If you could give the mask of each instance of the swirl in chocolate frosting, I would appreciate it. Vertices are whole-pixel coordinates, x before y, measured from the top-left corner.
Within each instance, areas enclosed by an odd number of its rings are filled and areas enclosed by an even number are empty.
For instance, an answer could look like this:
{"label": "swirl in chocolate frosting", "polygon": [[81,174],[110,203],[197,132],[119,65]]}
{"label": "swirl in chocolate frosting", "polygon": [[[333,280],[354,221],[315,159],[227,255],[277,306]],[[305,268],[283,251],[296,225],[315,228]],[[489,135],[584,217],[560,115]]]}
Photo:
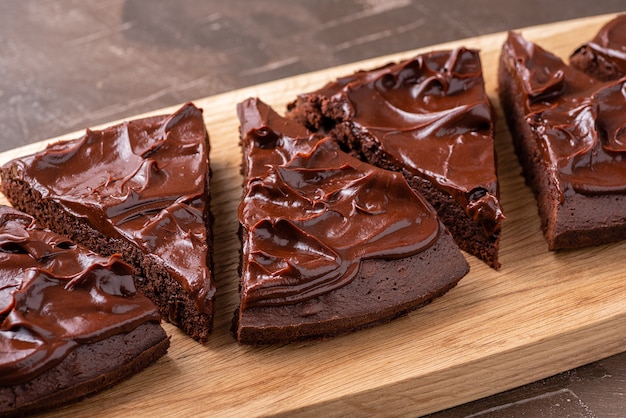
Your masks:
{"label": "swirl in chocolate frosting", "polygon": [[[260,305],[293,304],[324,294],[348,283],[356,277],[362,260],[373,258],[395,259],[416,254],[430,246],[438,237],[440,225],[432,208],[411,189],[400,174],[379,169],[356,159],[341,151],[336,143],[329,138],[321,139],[311,136],[294,122],[281,118],[260,101],[250,99],[239,105],[244,151],[244,170],[246,174],[245,195],[239,210],[239,218],[244,231],[242,285],[242,307]],[[288,137],[290,133],[307,136]]]}
{"label": "swirl in chocolate frosting", "polygon": [[209,209],[202,197],[208,187],[208,143],[201,110],[189,102],[172,115],[135,120],[101,130],[87,130],[84,136],[76,140],[56,143],[41,152],[17,161],[21,170],[36,183],[32,185],[46,199],[52,199],[76,216],[86,219],[95,228],[112,237],[123,237],[147,253],[156,255],[163,260],[186,291],[194,297],[199,310],[206,313],[212,313],[211,300],[215,292],[207,265],[208,249],[206,227]]}
{"label": "swirl in chocolate frosting", "polygon": [[[626,78],[603,82],[595,79],[565,64],[562,60],[538,46],[522,38],[520,34],[510,33],[504,48],[509,60],[509,65],[514,66],[522,77],[522,87],[527,96],[526,107],[526,118],[539,140],[544,163],[551,174],[552,181],[558,186],[562,198],[569,193],[589,195],[613,193],[626,193],[626,120],[623,109],[626,102]],[[537,74],[551,74],[548,78]]]}
{"label": "swirl in chocolate frosting", "polygon": [[490,234],[497,232],[504,217],[500,205],[493,137],[493,109],[485,91],[478,51],[461,48],[451,51],[442,51],[419,55],[414,59],[368,71],[362,71],[340,79],[313,93],[343,104],[344,115],[340,118],[353,125],[352,129],[368,137],[375,147],[398,166],[404,167],[415,175],[425,178],[452,196],[463,206],[470,217],[484,226]]}
{"label": "swirl in chocolate frosting", "polygon": [[119,256],[102,257],[77,246],[63,237],[36,226],[32,217],[7,207],[0,207],[0,355],[0,385],[12,385],[26,382],[61,362],[77,345],[97,342],[115,334],[131,331],[141,324],[150,321],[158,322],[160,317],[154,305],[146,298],[137,293],[131,276],[132,268],[120,260]]}

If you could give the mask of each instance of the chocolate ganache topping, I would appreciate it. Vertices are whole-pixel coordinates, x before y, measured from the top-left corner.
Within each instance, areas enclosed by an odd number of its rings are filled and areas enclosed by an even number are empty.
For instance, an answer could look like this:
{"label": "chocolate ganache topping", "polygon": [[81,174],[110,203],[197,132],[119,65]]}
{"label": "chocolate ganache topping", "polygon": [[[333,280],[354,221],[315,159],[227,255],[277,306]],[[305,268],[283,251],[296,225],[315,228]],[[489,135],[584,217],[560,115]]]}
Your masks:
{"label": "chocolate ganache topping", "polygon": [[17,162],[22,174],[45,199],[51,199],[60,204],[74,215],[86,219],[95,228],[112,237],[123,237],[132,242],[143,251],[159,257],[165,262],[186,291],[194,297],[199,310],[208,313],[212,310],[210,300],[215,293],[206,264],[208,253],[206,225],[209,208],[202,198],[209,181],[208,154],[208,141],[201,110],[189,102],[172,115],[151,117],[127,122],[101,130],[87,130],[84,136],[76,140],[56,143],[39,153],[23,158]]}
{"label": "chocolate ganache topping", "polygon": [[160,322],[160,317],[154,305],[146,298],[136,293],[131,274],[133,270],[117,256],[101,257],[48,230],[36,226],[32,217],[2,205],[0,214],[0,385],[12,385],[26,382],[59,363],[78,345],[96,342],[115,334],[128,332],[149,321]]}
{"label": "chocolate ganache topping", "polygon": [[[294,122],[281,118],[259,100],[250,99],[238,106],[242,124],[245,173],[244,197],[239,209],[239,219],[244,231],[242,281],[242,309],[249,306],[293,304],[324,294],[349,283],[357,274],[362,260],[373,258],[395,259],[416,254],[433,244],[440,232],[440,224],[433,209],[411,189],[400,174],[379,169],[356,159],[341,151],[336,143],[329,138],[320,139],[309,134]],[[306,136],[289,137],[293,133]]]}
{"label": "chocolate ganache topping", "polygon": [[508,60],[506,64],[515,68],[522,77],[522,87],[527,96],[526,105],[526,119],[535,133],[543,156],[542,160],[551,174],[551,178],[563,197],[569,193],[578,193],[586,195],[618,193],[626,193],[626,117],[623,110],[626,103],[626,78],[605,82],[599,81],[567,65],[559,58],[514,33],[510,33],[508,39],[503,48]]}
{"label": "chocolate ganache topping", "polygon": [[354,125],[352,129],[369,136],[377,148],[398,165],[405,167],[415,175],[425,178],[455,198],[475,221],[482,223],[490,234],[498,230],[504,217],[498,198],[499,194],[493,140],[493,109],[485,91],[481,65],[478,51],[460,48],[452,51],[431,52],[397,64],[390,64],[373,71],[361,71],[333,82],[314,93],[329,97],[343,105],[344,112],[343,119]]}
{"label": "chocolate ganache topping", "polygon": [[579,48],[572,54],[571,61],[573,66],[582,70],[587,71],[592,75],[603,80],[614,80],[623,77],[626,73],[626,15],[620,15],[604,25],[592,40]]}

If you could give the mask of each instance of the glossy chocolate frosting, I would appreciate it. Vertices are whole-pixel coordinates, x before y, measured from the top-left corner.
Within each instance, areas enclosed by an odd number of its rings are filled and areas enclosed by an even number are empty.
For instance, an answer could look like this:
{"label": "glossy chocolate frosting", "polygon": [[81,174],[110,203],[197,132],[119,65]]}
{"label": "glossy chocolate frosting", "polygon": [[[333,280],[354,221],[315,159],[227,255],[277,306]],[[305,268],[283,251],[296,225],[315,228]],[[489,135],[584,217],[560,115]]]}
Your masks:
{"label": "glossy chocolate frosting", "polygon": [[243,310],[248,306],[293,304],[324,294],[349,283],[357,274],[362,260],[375,258],[396,259],[413,255],[429,247],[439,237],[440,224],[433,209],[411,189],[400,174],[379,169],[356,159],[341,151],[336,143],[329,138],[319,139],[294,122],[280,117],[265,104],[256,99],[249,99],[238,106],[242,130],[242,143],[244,150],[244,197],[239,209],[239,219],[244,231],[241,289]]}
{"label": "glossy chocolate frosting", "polygon": [[59,363],[78,345],[96,342],[116,334],[128,332],[149,321],[160,322],[160,317],[156,308],[149,300],[136,292],[131,274],[133,270],[117,256],[101,257],[48,230],[36,226],[32,217],[7,207],[0,207],[0,385],[13,385],[26,382]]}
{"label": "glossy chocolate frosting", "polygon": [[623,111],[626,100],[626,78],[604,82],[595,79],[567,65],[559,58],[515,33],[510,33],[503,47],[505,62],[519,74],[522,90],[526,96],[526,119],[537,138],[542,155],[542,161],[563,198],[572,192],[587,195],[626,193],[626,118]]}
{"label": "glossy chocolate frosting", "polygon": [[620,78],[626,75],[626,15],[619,15],[603,26],[592,40],[578,48],[572,55],[571,59],[572,65],[578,68],[604,80],[612,80]]}
{"label": "glossy chocolate frosting", "polygon": [[493,109],[485,91],[480,60],[478,51],[461,48],[451,51],[431,52],[397,64],[390,64],[375,70],[359,72],[331,83],[313,93],[327,97],[343,106],[343,119],[354,125],[352,129],[370,137],[381,151],[398,166],[404,167],[415,175],[425,178],[455,198],[475,221],[483,224],[490,234],[497,232],[504,217],[500,206],[493,136]]}
{"label": "glossy chocolate frosting", "polygon": [[12,162],[21,172],[21,177],[41,193],[43,199],[52,199],[74,215],[84,219],[91,225],[108,236],[125,238],[142,250],[163,260],[174,276],[194,299],[199,311],[212,314],[211,300],[215,292],[207,264],[208,248],[206,228],[209,208],[203,197],[208,187],[209,176],[208,159],[208,141],[201,110],[188,103],[173,114],[130,121],[101,130],[87,130],[84,136],[76,140],[56,143],[41,152]]}

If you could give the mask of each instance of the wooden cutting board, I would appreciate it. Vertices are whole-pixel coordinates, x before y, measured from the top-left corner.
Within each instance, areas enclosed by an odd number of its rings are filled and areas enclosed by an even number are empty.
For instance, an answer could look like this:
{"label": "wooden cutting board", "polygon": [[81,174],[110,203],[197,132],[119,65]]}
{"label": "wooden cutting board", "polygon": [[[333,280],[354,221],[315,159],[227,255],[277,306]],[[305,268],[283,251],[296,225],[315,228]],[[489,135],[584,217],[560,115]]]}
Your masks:
{"label": "wooden cutting board", "polygon": [[[49,414],[54,417],[145,416],[248,416],[289,414],[306,416],[385,415],[420,415],[449,407],[534,381],[626,350],[626,265],[622,264],[626,250],[626,242],[574,251],[549,252],[540,231],[534,199],[522,180],[496,94],[497,57],[506,34],[498,33],[401,53],[285,79],[193,101],[203,108],[211,140],[213,210],[215,215],[215,272],[219,292],[214,335],[202,346],[166,323],[165,327],[172,340],[169,353],[154,366],[115,387],[89,399]],[[297,93],[313,90],[336,77],[414,55],[418,52],[458,46],[480,49],[489,95],[498,109],[497,144],[502,201],[506,216],[501,247],[502,270],[496,272],[467,254],[472,269],[456,288],[435,302],[392,323],[331,340],[277,347],[255,348],[238,345],[228,331],[237,300],[238,241],[236,212],[241,193],[239,168],[238,127],[235,104],[250,96],[258,96],[281,112]],[[565,58],[580,44],[589,39],[611,16],[599,16],[520,30],[528,38]],[[0,163],[43,147],[43,142],[0,154]],[[177,107],[152,112],[165,114]],[[83,133],[72,133],[62,138],[73,138]]]}

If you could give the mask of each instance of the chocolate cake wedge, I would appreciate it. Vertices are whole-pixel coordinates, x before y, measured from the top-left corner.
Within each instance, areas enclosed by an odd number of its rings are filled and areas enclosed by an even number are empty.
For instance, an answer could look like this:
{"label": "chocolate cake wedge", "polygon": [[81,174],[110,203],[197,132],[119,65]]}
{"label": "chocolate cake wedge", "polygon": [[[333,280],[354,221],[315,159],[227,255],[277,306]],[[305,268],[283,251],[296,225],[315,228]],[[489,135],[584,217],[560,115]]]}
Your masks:
{"label": "chocolate cake wedge", "polygon": [[137,287],[157,305],[162,316],[199,341],[206,341],[212,328],[215,288],[211,270],[211,240],[209,141],[201,110],[188,103],[172,114],[134,120],[100,130],[89,130],[79,139],[52,144],[42,151],[10,161],[1,168],[2,190],[13,206],[33,215],[43,225],[103,255],[119,254],[135,268],[141,280],[136,283]]}
{"label": "chocolate cake wedge", "polygon": [[494,111],[485,90],[479,51],[460,48],[459,49],[426,53],[402,62],[389,64],[380,68],[358,72],[338,79],[313,92],[299,95],[295,101],[289,104],[287,116],[303,124],[312,131],[324,133],[334,138],[346,150],[363,160],[379,167],[401,173],[413,188],[428,199],[461,248],[478,257],[493,268],[499,268],[498,254],[503,213],[499,200],[499,190],[494,143]]}
{"label": "chocolate cake wedge", "polygon": [[543,232],[550,250],[578,248],[622,240],[626,235],[626,118],[623,110],[626,105],[626,79],[622,78],[610,81],[600,81],[566,64],[558,57],[526,39],[521,34],[510,32],[502,48],[498,72],[499,95],[511,134],[515,150],[523,170],[526,182],[535,194]]}
{"label": "chocolate cake wedge", "polygon": [[5,206],[0,207],[0,416],[20,416],[57,407],[77,400],[109,387],[149,366],[165,354],[169,346],[169,339],[160,325],[160,315],[151,301],[137,292],[133,282],[132,267],[121,260],[117,254],[107,257],[100,256],[73,242],[38,225],[31,216]]}
{"label": "chocolate cake wedge", "polygon": [[241,256],[240,305],[233,320],[233,332],[240,343],[262,345],[331,337],[389,321],[429,302],[452,288],[470,270],[467,262],[431,206],[409,186],[402,175],[367,164],[342,151],[334,140],[314,135],[296,122],[283,118],[258,99],[249,99],[238,105],[243,153],[244,194],[239,213],[242,248]]}

